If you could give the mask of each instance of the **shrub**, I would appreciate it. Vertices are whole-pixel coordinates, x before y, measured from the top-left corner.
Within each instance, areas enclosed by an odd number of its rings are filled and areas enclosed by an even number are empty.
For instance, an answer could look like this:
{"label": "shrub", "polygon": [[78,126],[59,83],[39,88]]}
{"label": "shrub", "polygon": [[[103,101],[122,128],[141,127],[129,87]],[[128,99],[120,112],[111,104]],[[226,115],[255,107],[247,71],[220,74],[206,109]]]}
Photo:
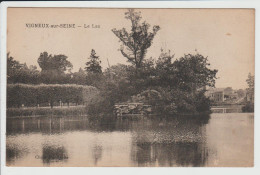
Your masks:
{"label": "shrub", "polygon": [[245,112],[254,112],[254,103],[252,103],[248,102],[245,106],[242,107],[242,111]]}

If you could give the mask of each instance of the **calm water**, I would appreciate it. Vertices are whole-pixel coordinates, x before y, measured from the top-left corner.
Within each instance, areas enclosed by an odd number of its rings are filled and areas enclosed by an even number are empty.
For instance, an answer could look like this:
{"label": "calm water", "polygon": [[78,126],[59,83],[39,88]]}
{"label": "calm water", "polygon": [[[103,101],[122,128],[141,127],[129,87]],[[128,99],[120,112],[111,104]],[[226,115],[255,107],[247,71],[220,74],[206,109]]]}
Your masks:
{"label": "calm water", "polygon": [[109,121],[104,119],[100,122],[89,120],[85,117],[68,117],[56,118],[46,117],[42,118],[8,119],[7,121],[6,160],[7,166],[186,166],[253,166],[254,120],[253,114],[240,114],[213,114],[207,117],[181,117],[169,120],[160,120],[142,119],[134,121],[124,120]]}

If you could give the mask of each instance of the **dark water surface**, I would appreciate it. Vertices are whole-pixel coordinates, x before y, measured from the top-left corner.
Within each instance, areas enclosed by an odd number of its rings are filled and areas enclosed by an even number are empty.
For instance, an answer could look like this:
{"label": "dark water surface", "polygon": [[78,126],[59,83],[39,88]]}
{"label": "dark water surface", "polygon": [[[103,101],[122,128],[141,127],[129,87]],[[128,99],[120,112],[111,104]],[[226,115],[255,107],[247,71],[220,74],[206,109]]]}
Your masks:
{"label": "dark water surface", "polygon": [[134,121],[128,120],[120,120],[110,121],[105,119],[99,122],[90,120],[85,117],[63,117],[19,118],[7,119],[6,158],[6,162],[7,166],[111,166],[217,166],[253,166],[254,142],[254,118],[253,114],[238,113],[228,114],[212,114],[207,117],[178,117],[170,120],[148,119],[146,118]]}

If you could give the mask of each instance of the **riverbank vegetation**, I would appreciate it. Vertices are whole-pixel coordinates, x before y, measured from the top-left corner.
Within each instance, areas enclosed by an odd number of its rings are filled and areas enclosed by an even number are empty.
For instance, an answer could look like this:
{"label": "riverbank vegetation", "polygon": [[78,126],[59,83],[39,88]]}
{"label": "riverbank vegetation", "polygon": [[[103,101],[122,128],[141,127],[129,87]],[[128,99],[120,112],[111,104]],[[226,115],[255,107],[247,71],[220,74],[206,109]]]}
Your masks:
{"label": "riverbank vegetation", "polygon": [[180,58],[174,60],[174,55],[161,49],[161,54],[159,58],[155,59],[145,59],[145,57],[147,50],[151,45],[153,40],[160,28],[159,26],[153,26],[151,32],[149,31],[150,25],[145,22],[141,23],[141,14],[129,9],[124,18],[129,19],[132,25],[129,33],[124,27],[122,30],[112,29],[112,31],[119,39],[122,44],[120,50],[122,54],[131,64],[127,65],[118,64],[105,70],[101,77],[102,81],[98,81],[96,85],[101,92],[101,99],[95,104],[91,104],[91,113],[110,112],[113,110],[114,104],[125,102],[140,102],[152,105],[154,113],[163,114],[190,113],[198,113],[210,111],[210,100],[205,96],[206,86],[214,87],[217,70],[211,70],[207,58],[198,53],[196,54],[187,54]]}
{"label": "riverbank vegetation", "polygon": [[6,112],[6,116],[9,117],[33,117],[52,116],[85,116],[87,113],[86,107],[84,106],[75,106],[71,107],[60,107],[56,108],[42,107],[35,107],[17,108],[8,108]]}
{"label": "riverbank vegetation", "polygon": [[52,108],[55,106],[61,106],[64,104],[68,106],[70,103],[74,103],[76,105],[81,105],[89,103],[91,100],[97,96],[99,92],[95,87],[89,86],[78,85],[68,84],[63,85],[59,84],[42,84],[38,85],[22,84],[7,84],[7,108],[35,107],[44,107],[48,106]]}
{"label": "riverbank vegetation", "polygon": [[142,22],[141,13],[130,9],[125,14],[125,18],[130,21],[131,27],[129,31],[125,28],[119,29],[111,29],[121,44],[120,49],[123,58],[127,60],[129,64],[120,64],[109,66],[105,70],[101,66],[101,60],[93,48],[84,69],[80,68],[78,72],[72,73],[71,70],[73,66],[68,60],[66,56],[61,54],[57,55],[52,55],[45,52],[41,53],[38,59],[38,63],[41,69],[41,72],[34,66],[28,66],[20,63],[8,54],[8,72],[7,103],[8,107],[19,107],[23,104],[27,106],[35,106],[40,103],[49,103],[52,107],[56,101],[71,102],[79,104],[83,104],[84,100],[82,95],[85,90],[90,97],[87,97],[88,101],[85,105],[87,113],[91,115],[108,114],[112,114],[114,109],[114,105],[118,103],[143,103],[152,106],[152,113],[162,115],[208,113],[210,110],[210,101],[205,95],[206,87],[214,87],[216,78],[217,70],[211,69],[207,58],[199,53],[191,54],[186,54],[179,58],[175,58],[171,51],[161,50],[161,55],[157,58],[146,58],[146,54],[158,32],[160,32],[160,26],[156,25],[152,27],[146,21]]}
{"label": "riverbank vegetation", "polygon": [[254,112],[254,91],[255,93],[254,88],[254,79],[255,77],[249,73],[248,78],[246,81],[248,85],[248,88],[246,89],[247,93],[246,100],[247,101],[245,105],[245,106],[242,107],[242,111],[245,112]]}

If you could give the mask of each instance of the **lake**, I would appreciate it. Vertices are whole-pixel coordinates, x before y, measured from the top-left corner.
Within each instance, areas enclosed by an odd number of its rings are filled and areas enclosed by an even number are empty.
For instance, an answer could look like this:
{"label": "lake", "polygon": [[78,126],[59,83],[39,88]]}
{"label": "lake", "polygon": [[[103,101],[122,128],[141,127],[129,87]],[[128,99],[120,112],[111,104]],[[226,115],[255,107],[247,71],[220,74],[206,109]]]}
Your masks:
{"label": "lake", "polygon": [[91,120],[84,116],[64,117],[7,118],[6,151],[6,166],[64,166],[74,167],[97,166],[140,166],[144,167],[159,166],[176,167],[180,166],[189,167],[223,167],[253,166],[254,152],[254,114],[244,113],[231,113],[219,114],[215,113],[208,116],[174,117],[171,119],[158,119],[142,118],[138,120],[119,119],[110,121],[107,117],[99,121]]}

